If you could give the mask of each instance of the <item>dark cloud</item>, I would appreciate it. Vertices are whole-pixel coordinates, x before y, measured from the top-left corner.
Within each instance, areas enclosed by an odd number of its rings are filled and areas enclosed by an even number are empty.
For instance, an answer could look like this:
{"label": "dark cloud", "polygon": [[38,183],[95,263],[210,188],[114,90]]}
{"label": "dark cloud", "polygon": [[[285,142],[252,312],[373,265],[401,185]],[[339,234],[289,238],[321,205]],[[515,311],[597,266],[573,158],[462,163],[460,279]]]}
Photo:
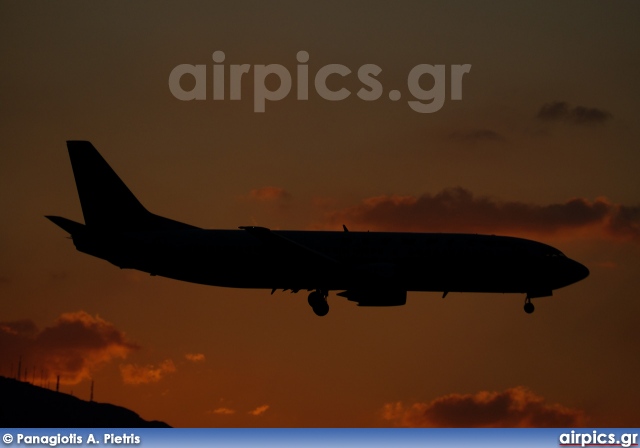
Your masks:
{"label": "dark cloud", "polygon": [[444,190],[434,195],[409,196],[387,195],[366,199],[358,205],[328,212],[325,225],[332,228],[343,224],[352,225],[353,229],[395,231],[465,232],[472,233],[550,234],[583,230],[587,233],[640,241],[640,206],[629,206],[617,205],[601,198],[591,201],[581,198],[576,198],[560,203],[542,205],[513,201],[500,201],[489,197],[475,196],[468,190],[459,187]]}
{"label": "dark cloud", "polygon": [[503,140],[503,137],[498,133],[492,130],[488,129],[474,129],[476,130],[462,131],[458,131],[452,132],[449,136],[451,139],[456,140],[472,143],[499,141]]}
{"label": "dark cloud", "polygon": [[51,273],[50,274],[50,280],[53,282],[62,282],[68,279],[70,275],[66,272],[53,272]]}
{"label": "dark cloud", "polygon": [[473,394],[452,394],[437,398],[427,403],[420,402],[406,405],[401,402],[385,404],[382,411],[383,418],[395,426],[408,427],[575,427],[584,426],[586,419],[583,412],[560,405],[547,403],[543,397],[537,395],[525,388],[520,386],[500,392],[492,392],[484,391]]}
{"label": "dark cloud", "polygon": [[6,322],[0,323],[0,331],[14,336],[23,337],[32,337],[36,335],[38,331],[36,324],[32,321],[28,319],[16,320],[18,321]]}
{"label": "dark cloud", "polygon": [[92,372],[115,358],[124,358],[139,346],[128,341],[123,333],[112,324],[97,316],[92,316],[83,311],[72,313],[66,313],[60,316],[53,325],[40,331],[32,320],[23,320],[0,323],[0,361],[5,365],[17,365],[18,359],[23,358],[23,365],[37,368],[40,372],[44,371],[49,380],[53,380],[58,374],[62,384],[76,384],[83,379],[90,377]]}
{"label": "dark cloud", "polygon": [[249,197],[252,199],[260,201],[266,201],[287,200],[291,198],[291,194],[282,188],[270,186],[250,190]]}
{"label": "dark cloud", "polygon": [[608,223],[608,227],[612,233],[627,237],[636,240],[640,240],[640,206],[628,206],[620,205],[616,207],[616,212],[611,217]]}
{"label": "dark cloud", "polygon": [[612,114],[604,110],[595,108],[589,108],[582,106],[578,106],[571,108],[568,103],[556,101],[544,104],[538,112],[537,118],[546,121],[564,121],[576,124],[587,125],[598,124],[603,123],[612,118]]}
{"label": "dark cloud", "polygon": [[542,106],[537,115],[538,119],[550,121],[566,119],[566,117],[570,114],[569,105],[565,102],[554,102],[550,103],[547,103]]}
{"label": "dark cloud", "polygon": [[613,116],[608,112],[600,109],[592,108],[588,108],[581,106],[576,106],[571,112],[571,118],[575,123],[582,124],[602,123],[606,121]]}

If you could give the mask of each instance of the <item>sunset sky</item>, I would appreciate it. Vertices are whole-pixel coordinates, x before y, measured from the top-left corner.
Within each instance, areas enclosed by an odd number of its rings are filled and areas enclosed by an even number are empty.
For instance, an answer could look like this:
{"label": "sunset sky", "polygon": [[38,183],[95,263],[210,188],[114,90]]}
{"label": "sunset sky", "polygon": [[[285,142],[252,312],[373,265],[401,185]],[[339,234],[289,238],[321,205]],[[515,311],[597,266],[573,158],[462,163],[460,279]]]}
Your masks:
{"label": "sunset sky", "polygon": [[[640,426],[639,345],[640,291],[640,59],[640,2],[550,2],[293,1],[81,2],[4,2],[0,3],[0,210],[0,375],[15,375],[19,358],[39,385],[43,371],[62,376],[62,390],[88,400],[91,380],[95,380],[95,400],[128,407],[147,419],[162,420],[173,426]],[[274,229],[349,230],[466,232],[521,236],[550,244],[591,269],[588,279],[535,301],[536,313],[526,316],[521,295],[413,293],[403,308],[362,308],[330,293],[331,312],[323,319],[313,314],[303,293],[238,290],[194,285],[123,269],[76,251],[65,233],[43,217],[54,214],[83,222],[65,140],[90,140],[145,206],[152,212],[201,227],[230,229],[254,224]],[[446,65],[446,97],[440,111],[422,114],[411,109],[407,75],[418,64]],[[293,89],[282,101],[267,101],[265,113],[254,112],[254,71],[257,65],[282,64],[292,75]],[[171,94],[168,75],[179,64],[206,65],[207,99],[182,102]],[[212,100],[213,51],[225,52],[224,66],[250,64],[252,69],[242,78],[242,100],[230,100],[228,78],[225,100]],[[326,85],[333,90],[348,89],[351,96],[341,101],[324,100],[314,89],[314,75],[327,64],[342,64],[353,72],[347,76],[331,75]],[[357,70],[366,63],[379,66],[383,96],[373,101],[360,100]],[[296,99],[297,53],[308,52],[309,100]],[[462,79],[462,100],[452,100],[450,72],[453,65],[472,65]],[[427,91],[435,81],[424,74],[419,85]],[[180,84],[188,91],[195,83],[186,75]],[[265,83],[273,91],[280,84],[272,77]],[[402,99],[391,101],[390,90],[399,90]]]}

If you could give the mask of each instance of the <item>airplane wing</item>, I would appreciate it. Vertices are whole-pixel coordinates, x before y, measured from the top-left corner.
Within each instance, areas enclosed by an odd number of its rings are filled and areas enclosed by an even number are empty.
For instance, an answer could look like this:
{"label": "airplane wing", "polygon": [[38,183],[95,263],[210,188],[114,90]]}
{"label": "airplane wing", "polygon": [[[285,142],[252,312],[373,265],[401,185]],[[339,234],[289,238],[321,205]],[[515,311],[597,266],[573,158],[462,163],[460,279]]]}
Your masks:
{"label": "airplane wing", "polygon": [[291,257],[308,261],[334,268],[341,267],[341,263],[335,259],[283,236],[273,232],[268,228],[256,226],[241,226],[238,228],[244,230],[264,243],[269,246],[275,251],[284,252]]}
{"label": "airplane wing", "polygon": [[399,288],[389,287],[382,286],[382,287],[377,288],[355,289],[347,290],[337,294],[339,296],[347,298],[350,301],[358,303],[358,306],[380,307],[397,306],[401,306],[406,304],[407,291]]}

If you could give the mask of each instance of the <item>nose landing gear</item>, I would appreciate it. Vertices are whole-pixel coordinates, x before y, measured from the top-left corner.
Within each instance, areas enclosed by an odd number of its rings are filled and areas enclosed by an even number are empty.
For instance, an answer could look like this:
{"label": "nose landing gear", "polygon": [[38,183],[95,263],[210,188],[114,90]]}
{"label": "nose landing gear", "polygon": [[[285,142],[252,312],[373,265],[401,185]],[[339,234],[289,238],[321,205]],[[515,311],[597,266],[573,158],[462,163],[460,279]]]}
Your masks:
{"label": "nose landing gear", "polygon": [[329,305],[327,301],[328,291],[317,289],[309,294],[308,298],[308,302],[311,307],[316,315],[320,316],[324,316],[328,314],[329,310]]}

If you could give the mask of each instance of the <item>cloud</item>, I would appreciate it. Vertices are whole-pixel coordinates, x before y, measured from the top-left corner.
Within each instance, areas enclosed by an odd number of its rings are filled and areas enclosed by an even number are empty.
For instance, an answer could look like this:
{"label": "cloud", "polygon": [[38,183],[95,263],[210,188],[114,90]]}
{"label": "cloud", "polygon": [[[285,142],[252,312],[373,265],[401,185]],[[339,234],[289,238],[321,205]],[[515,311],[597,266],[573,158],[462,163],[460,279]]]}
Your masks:
{"label": "cloud", "polygon": [[640,206],[629,206],[619,205],[615,207],[615,211],[612,215],[608,225],[610,232],[636,240],[640,239]]}
{"label": "cloud", "polygon": [[521,386],[499,392],[482,391],[474,394],[452,394],[440,397],[426,403],[419,402],[408,405],[398,402],[385,404],[382,410],[382,415],[385,420],[396,426],[405,427],[575,427],[584,426],[586,418],[582,411],[568,408],[559,404],[550,404],[542,397]]}
{"label": "cloud", "polygon": [[453,132],[448,136],[452,139],[471,143],[487,142],[494,141],[500,141],[504,138],[498,133],[492,130],[486,129],[476,129],[475,130],[461,131],[457,131]]}
{"label": "cloud", "polygon": [[266,412],[269,408],[271,406],[267,405],[261,405],[263,406],[258,406],[257,408],[253,410],[248,412],[250,415],[257,416],[261,415]]}
{"label": "cloud", "polygon": [[459,187],[444,190],[434,195],[426,193],[420,196],[385,195],[366,199],[357,205],[327,212],[322,226],[333,228],[342,224],[350,225],[352,229],[399,231],[416,231],[525,234],[545,235],[583,231],[590,235],[595,232],[600,236],[612,237],[640,242],[640,206],[627,206],[615,204],[601,197],[593,201],[582,198],[575,198],[562,202],[542,205],[515,201],[503,201],[483,196],[476,196],[468,190]]}
{"label": "cloud", "polygon": [[0,331],[3,331],[8,334],[16,336],[29,337],[34,337],[38,333],[38,329],[36,325],[32,320],[28,319],[23,319],[15,321],[0,323]]}
{"label": "cloud", "polygon": [[600,124],[605,122],[612,118],[612,114],[604,110],[595,108],[589,108],[582,106],[578,106],[571,108],[568,103],[557,101],[544,104],[538,112],[537,118],[544,121],[564,121],[581,125],[589,125]]}
{"label": "cloud", "polygon": [[566,119],[570,114],[569,105],[565,102],[553,102],[551,103],[546,103],[542,106],[537,115],[538,119],[550,121]]}
{"label": "cloud", "polygon": [[23,366],[34,367],[49,380],[54,380],[59,374],[61,384],[76,384],[86,378],[90,378],[94,372],[115,358],[126,358],[132,351],[140,347],[126,339],[125,335],[111,323],[97,316],[93,316],[83,311],[61,314],[53,325],[40,331],[34,322],[28,319],[0,323],[0,358],[4,364],[17,364],[21,357]]}
{"label": "cloud", "polygon": [[211,412],[215,414],[222,415],[231,415],[236,413],[236,411],[235,410],[224,407],[220,407],[222,408],[218,408],[212,411]]}
{"label": "cloud", "polygon": [[290,193],[283,188],[270,186],[260,188],[252,189],[249,194],[249,198],[259,201],[267,202],[272,201],[276,201],[289,200],[291,197]]}
{"label": "cloud", "polygon": [[611,270],[619,269],[619,265],[615,262],[610,260],[607,260],[603,261],[592,263],[592,265],[601,268]]}
{"label": "cloud", "polygon": [[135,385],[159,382],[166,374],[175,372],[176,368],[172,360],[168,359],[156,366],[150,365],[144,366],[140,366],[133,364],[124,364],[120,366],[122,378],[125,384]]}
{"label": "cloud", "polygon": [[50,276],[50,281],[55,282],[62,282],[68,279],[69,277],[69,273],[67,272],[52,272],[48,275]]}
{"label": "cloud", "polygon": [[201,362],[205,361],[205,355],[201,353],[197,353],[195,354],[186,354],[185,357],[188,361],[195,362]]}

